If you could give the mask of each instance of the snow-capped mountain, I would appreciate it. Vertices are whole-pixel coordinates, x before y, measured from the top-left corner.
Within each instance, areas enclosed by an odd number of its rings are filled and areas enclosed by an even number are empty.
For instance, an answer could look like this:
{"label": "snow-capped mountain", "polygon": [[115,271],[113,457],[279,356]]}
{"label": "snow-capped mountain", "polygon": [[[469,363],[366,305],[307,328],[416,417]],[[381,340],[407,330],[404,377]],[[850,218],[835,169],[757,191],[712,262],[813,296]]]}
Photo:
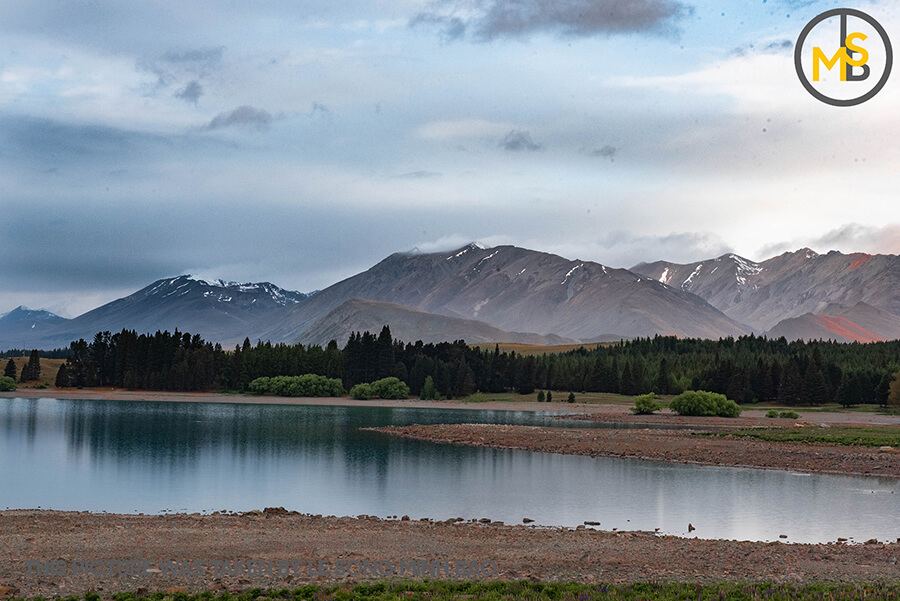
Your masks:
{"label": "snow-capped mountain", "polygon": [[[835,251],[821,255],[805,248],[794,252],[788,252],[758,263],[753,262],[733,254],[691,264],[677,264],[665,262],[643,263],[633,267],[632,271],[664,281],[668,285],[696,294],[733,319],[750,326],[758,333],[768,332],[784,320],[798,318],[807,314],[825,316],[825,310],[835,314],[835,307],[856,308],[852,314],[872,323],[887,323],[882,316],[876,319],[875,310],[900,317],[900,257],[893,255],[845,254]],[[796,338],[819,338],[825,323],[837,323],[826,319],[813,320],[807,319],[792,323],[789,329],[774,329],[773,333],[785,332]],[[889,326],[882,332],[870,332],[876,338],[893,337]],[[846,331],[834,326],[835,339],[845,339]],[[819,324],[805,335],[801,323]]]}
{"label": "snow-capped mountain", "polygon": [[[68,346],[71,341],[81,338],[90,339],[99,331],[110,331],[114,333],[123,329],[133,329],[141,333],[175,329],[201,335],[204,339],[229,344],[238,343],[248,336],[255,340],[254,336],[287,307],[303,302],[309,295],[283,289],[270,283],[244,283],[199,279],[185,274],[177,277],[159,280],[128,296],[104,305],[71,320],[66,320],[38,336],[27,337],[25,347],[52,348]],[[0,325],[0,347],[13,347],[21,344]]]}

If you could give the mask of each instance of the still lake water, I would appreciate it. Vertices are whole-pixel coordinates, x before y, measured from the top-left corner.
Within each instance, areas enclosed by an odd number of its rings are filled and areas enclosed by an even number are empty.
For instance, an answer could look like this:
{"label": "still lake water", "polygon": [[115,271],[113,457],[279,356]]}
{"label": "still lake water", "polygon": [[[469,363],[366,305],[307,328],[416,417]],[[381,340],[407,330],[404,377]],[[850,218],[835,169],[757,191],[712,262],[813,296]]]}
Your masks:
{"label": "still lake water", "polygon": [[572,526],[598,520],[602,529],[651,530],[686,536],[689,521],[698,529],[691,536],[748,540],[776,540],[785,533],[789,542],[826,542],[842,537],[888,541],[900,538],[900,483],[895,479],[805,475],[778,471],[695,466],[610,458],[594,458],[444,445],[401,439],[357,429],[368,426],[449,423],[490,423],[585,427],[585,423],[554,419],[547,413],[399,408],[14,399],[0,399],[0,508],[43,508],[134,513],[241,511],[276,506],[312,514],[430,517],[436,519],[486,517],[514,524],[531,517],[536,524]]}

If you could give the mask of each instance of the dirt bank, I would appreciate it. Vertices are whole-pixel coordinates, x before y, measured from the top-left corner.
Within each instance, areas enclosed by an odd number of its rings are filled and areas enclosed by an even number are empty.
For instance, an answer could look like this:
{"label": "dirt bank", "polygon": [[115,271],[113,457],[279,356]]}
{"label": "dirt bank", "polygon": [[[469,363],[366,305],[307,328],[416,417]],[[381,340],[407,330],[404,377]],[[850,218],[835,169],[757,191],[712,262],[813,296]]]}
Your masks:
{"label": "dirt bank", "polygon": [[[653,580],[900,581],[900,543],[802,545],[689,539],[643,533],[609,532],[596,530],[538,529],[525,526],[320,517],[273,511],[251,515],[200,515],[146,516],[22,510],[0,512],[0,586],[14,587],[18,595],[62,595],[96,589],[104,598],[114,591],[182,587],[189,591],[208,589],[244,590],[252,587],[293,586],[306,582],[359,581],[360,577],[337,576],[332,572],[342,564],[354,572],[363,561],[381,563],[382,572],[399,571],[401,561],[465,561],[476,578],[567,580],[586,582],[624,582]],[[185,560],[180,573],[160,571],[159,561]],[[330,572],[328,576],[309,577],[310,561],[317,572],[319,560]],[[39,560],[46,569],[54,559],[53,570],[66,573],[37,575]],[[272,574],[254,574],[263,569],[257,561],[273,565]],[[109,574],[111,567],[127,573]]]}
{"label": "dirt bank", "polygon": [[684,430],[618,429],[604,428],[582,429],[545,428],[541,427],[473,424],[414,426],[403,427],[393,426],[369,429],[387,434],[442,443],[578,455],[620,457],[709,465],[778,469],[809,473],[819,473],[900,478],[900,453],[896,449],[887,453],[876,448],[788,442],[773,442],[726,436],[700,436]]}

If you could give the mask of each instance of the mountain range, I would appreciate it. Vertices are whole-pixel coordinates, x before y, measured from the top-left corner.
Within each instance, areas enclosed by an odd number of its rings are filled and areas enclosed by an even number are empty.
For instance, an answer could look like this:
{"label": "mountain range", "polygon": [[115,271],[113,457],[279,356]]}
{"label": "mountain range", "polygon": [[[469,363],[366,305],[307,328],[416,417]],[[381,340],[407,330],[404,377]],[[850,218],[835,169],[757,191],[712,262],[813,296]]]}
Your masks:
{"label": "mountain range", "polygon": [[843,254],[834,250],[823,256],[805,248],[757,263],[733,254],[688,264],[659,261],[622,269],[511,246],[487,248],[474,243],[446,253],[395,253],[363,272],[311,294],[285,290],[270,283],[242,283],[200,279],[186,275],[159,280],[138,291],[72,319],[21,307],[0,316],[0,348],[60,348],[79,338],[91,339],[97,331],[129,329],[145,332],[180,329],[230,347],[248,338],[290,343],[323,344],[334,338],[342,345],[352,331],[377,331],[387,323],[396,339],[429,342],[462,339],[472,342],[517,342],[536,345],[603,341],[659,334],[686,337],[715,338],[753,333],[797,339],[828,339],[865,342],[900,338],[900,257],[892,255]]}

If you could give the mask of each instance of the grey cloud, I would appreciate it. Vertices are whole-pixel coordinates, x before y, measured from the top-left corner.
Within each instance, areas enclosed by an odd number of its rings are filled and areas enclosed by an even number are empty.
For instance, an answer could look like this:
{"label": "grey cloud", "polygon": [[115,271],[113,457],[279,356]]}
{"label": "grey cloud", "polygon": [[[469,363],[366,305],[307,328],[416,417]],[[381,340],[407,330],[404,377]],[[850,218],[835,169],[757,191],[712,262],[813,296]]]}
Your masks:
{"label": "grey cloud", "polygon": [[599,157],[612,159],[617,155],[618,149],[611,145],[606,145],[602,147],[597,149],[596,149],[589,153],[591,157]]}
{"label": "grey cloud", "polygon": [[894,223],[885,225],[880,227],[864,225],[856,223],[850,223],[837,228],[814,240],[808,246],[815,248],[828,249],[840,249],[846,252],[860,251],[864,252],[896,254],[900,252],[900,224]]}
{"label": "grey cloud", "polygon": [[512,130],[504,137],[499,146],[508,151],[518,152],[523,151],[537,151],[542,149],[542,146],[534,142],[529,132],[520,130]]}
{"label": "grey cloud", "polygon": [[169,153],[175,145],[175,141],[163,136],[103,126],[74,124],[22,116],[0,117],[0,159],[9,164],[21,164],[48,172],[55,172],[60,165],[95,165],[99,161],[109,161],[104,163],[105,167],[139,155],[145,160],[149,157]]}
{"label": "grey cloud", "polygon": [[311,107],[310,116],[314,116],[318,115],[325,116],[330,115],[331,112],[328,106],[318,102],[313,102]]}
{"label": "grey cloud", "polygon": [[786,38],[781,40],[774,40],[760,45],[752,44],[752,43],[734,48],[729,52],[733,56],[744,56],[752,54],[776,54],[792,52],[794,45],[794,41]]}
{"label": "grey cloud", "polygon": [[231,111],[221,113],[212,119],[207,126],[209,130],[235,126],[248,126],[263,129],[267,127],[273,119],[272,115],[263,109],[258,109],[248,105],[243,105]]}
{"label": "grey cloud", "polygon": [[733,250],[717,234],[706,232],[676,232],[665,235],[641,235],[622,230],[611,232],[598,241],[599,248],[597,254],[606,258],[602,261],[609,265],[629,267],[640,261],[649,262],[660,259],[679,263],[687,263],[719,256]]}
{"label": "grey cloud", "polygon": [[221,61],[225,51],[225,46],[219,46],[221,47],[209,48],[191,49],[179,51],[170,51],[164,54],[162,58],[166,61],[172,63],[193,63],[203,65],[213,66]]}
{"label": "grey cloud", "polygon": [[817,238],[811,239],[798,239],[765,245],[757,253],[763,259],[769,258],[788,251],[794,251],[800,248],[808,247],[820,252],[827,252],[831,250],[838,250],[844,253],[865,252],[879,254],[900,254],[900,223],[890,223],[883,226],[872,226],[855,223],[849,223],[836,228]]}
{"label": "grey cloud", "polygon": [[175,97],[183,100],[188,103],[197,105],[199,99],[203,94],[203,86],[197,81],[195,80],[188,83],[187,86],[175,94]]}
{"label": "grey cloud", "polygon": [[416,171],[405,173],[398,176],[399,178],[408,179],[427,179],[439,177],[442,175],[440,172],[436,172],[423,170]]}
{"label": "grey cloud", "polygon": [[[468,33],[476,41],[488,42],[500,38],[526,37],[538,33],[552,33],[577,37],[641,32],[664,33],[671,32],[677,20],[691,13],[692,9],[675,0],[476,0],[474,6],[461,0],[448,0],[438,5],[438,10],[416,14],[409,22],[410,26],[433,26],[440,29],[444,38],[452,40],[461,38]],[[465,10],[466,16],[459,16]]]}

